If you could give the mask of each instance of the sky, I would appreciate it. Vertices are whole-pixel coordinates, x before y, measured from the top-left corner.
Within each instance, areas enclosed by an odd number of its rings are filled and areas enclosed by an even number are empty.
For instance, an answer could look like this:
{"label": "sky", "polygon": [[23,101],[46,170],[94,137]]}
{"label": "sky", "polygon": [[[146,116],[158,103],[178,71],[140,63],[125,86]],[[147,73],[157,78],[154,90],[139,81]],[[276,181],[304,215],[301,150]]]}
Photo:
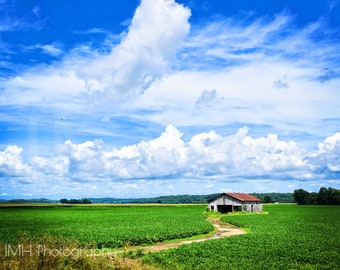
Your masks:
{"label": "sky", "polygon": [[68,198],[101,197],[133,198],[183,194],[207,194],[223,192],[290,192],[302,188],[309,191],[318,191],[320,187],[340,187],[340,0],[297,1],[293,0],[177,0],[122,0],[110,1],[102,0],[46,1],[0,0],[0,199],[25,198]]}

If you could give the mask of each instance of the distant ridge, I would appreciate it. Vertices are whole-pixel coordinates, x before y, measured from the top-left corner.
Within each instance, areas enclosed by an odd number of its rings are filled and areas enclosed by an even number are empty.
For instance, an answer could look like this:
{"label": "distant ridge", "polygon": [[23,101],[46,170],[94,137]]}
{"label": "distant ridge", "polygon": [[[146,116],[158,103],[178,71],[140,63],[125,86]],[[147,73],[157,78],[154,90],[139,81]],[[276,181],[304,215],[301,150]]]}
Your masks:
{"label": "distant ridge", "polygon": [[59,200],[52,200],[45,198],[40,198],[36,199],[14,199],[6,200],[2,199],[0,200],[0,204],[5,204],[3,203],[12,204],[48,204],[59,203]]}
{"label": "distant ridge", "polygon": [[[215,194],[201,195],[179,195],[161,196],[150,198],[113,198],[109,197],[97,198],[88,198],[92,204],[126,204],[130,203],[143,204],[151,203],[162,204],[206,204],[208,200],[212,199],[218,196],[221,193],[213,193]],[[249,193],[249,194],[259,198],[265,202],[273,202],[290,203],[294,201],[293,193]],[[59,200],[52,200],[45,198],[40,198],[38,199],[16,199],[6,200],[0,199],[0,204],[39,204],[43,203],[48,204],[52,204],[59,203]]]}

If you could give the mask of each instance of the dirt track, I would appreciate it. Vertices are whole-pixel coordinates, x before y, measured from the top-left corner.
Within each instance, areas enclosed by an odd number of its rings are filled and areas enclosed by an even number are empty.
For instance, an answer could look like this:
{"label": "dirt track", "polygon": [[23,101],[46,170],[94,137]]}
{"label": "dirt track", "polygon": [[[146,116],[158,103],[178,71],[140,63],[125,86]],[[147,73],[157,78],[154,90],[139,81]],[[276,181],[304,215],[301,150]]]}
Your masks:
{"label": "dirt track", "polygon": [[215,234],[211,236],[207,236],[193,240],[185,240],[167,243],[159,243],[151,246],[139,247],[135,247],[126,249],[125,252],[131,250],[135,250],[139,248],[142,248],[144,252],[154,252],[159,251],[170,248],[174,248],[180,245],[193,243],[194,242],[200,242],[215,239],[232,236],[235,235],[245,234],[246,232],[236,227],[222,222],[218,219],[211,219],[209,220],[215,228],[216,230]]}

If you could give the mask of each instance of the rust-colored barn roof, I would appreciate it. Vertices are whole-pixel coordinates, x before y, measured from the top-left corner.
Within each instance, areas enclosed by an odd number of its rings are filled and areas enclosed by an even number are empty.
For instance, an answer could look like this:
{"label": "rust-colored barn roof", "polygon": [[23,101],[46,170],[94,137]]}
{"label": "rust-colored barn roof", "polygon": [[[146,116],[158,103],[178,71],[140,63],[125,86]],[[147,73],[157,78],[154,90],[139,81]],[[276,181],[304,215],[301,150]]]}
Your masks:
{"label": "rust-colored barn roof", "polygon": [[222,193],[236,199],[240,201],[256,201],[260,202],[262,201],[258,198],[248,194],[242,193]]}

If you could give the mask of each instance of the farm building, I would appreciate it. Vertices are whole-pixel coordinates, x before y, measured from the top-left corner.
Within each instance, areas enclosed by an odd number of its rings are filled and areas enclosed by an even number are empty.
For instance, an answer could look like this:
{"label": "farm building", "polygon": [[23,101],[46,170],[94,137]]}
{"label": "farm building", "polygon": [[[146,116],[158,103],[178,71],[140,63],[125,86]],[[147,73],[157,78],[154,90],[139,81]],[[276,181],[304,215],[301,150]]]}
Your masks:
{"label": "farm building", "polygon": [[242,193],[222,193],[214,199],[208,200],[209,211],[217,211],[222,213],[239,211],[250,212],[258,212],[262,211],[262,201],[255,197],[248,194]]}

